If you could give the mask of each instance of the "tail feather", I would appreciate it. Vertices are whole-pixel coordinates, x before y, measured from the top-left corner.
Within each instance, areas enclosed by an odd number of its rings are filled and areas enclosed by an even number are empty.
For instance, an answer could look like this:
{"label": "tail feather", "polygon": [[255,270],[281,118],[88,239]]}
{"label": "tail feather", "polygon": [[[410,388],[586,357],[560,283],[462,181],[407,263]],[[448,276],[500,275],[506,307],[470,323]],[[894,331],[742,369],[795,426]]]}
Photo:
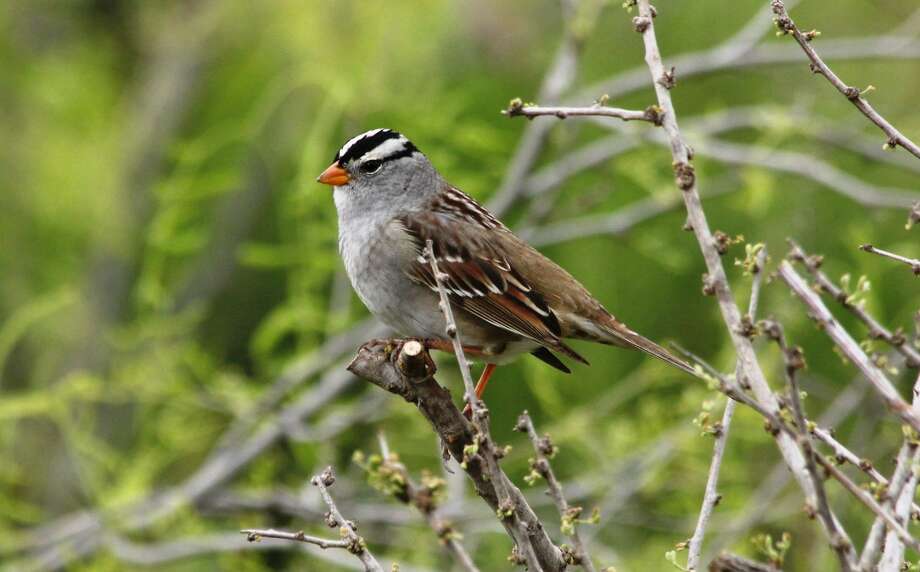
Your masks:
{"label": "tail feather", "polygon": [[694,376],[699,376],[694,368],[686,362],[677,357],[661,346],[639,334],[631,330],[623,324],[611,317],[611,324],[596,328],[594,333],[599,334],[596,340],[603,343],[642,351]]}

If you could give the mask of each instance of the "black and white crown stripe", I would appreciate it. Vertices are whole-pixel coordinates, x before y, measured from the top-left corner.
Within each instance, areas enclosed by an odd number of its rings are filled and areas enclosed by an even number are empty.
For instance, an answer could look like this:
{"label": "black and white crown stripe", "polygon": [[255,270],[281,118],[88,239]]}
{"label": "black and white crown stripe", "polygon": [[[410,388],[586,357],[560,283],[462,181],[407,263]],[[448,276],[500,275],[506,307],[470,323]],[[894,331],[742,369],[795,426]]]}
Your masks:
{"label": "black and white crown stripe", "polygon": [[401,134],[389,129],[381,128],[365,132],[347,141],[336,154],[334,161],[342,166],[353,160],[361,158],[371,158],[383,161],[389,161],[412,155],[418,151],[414,144]]}

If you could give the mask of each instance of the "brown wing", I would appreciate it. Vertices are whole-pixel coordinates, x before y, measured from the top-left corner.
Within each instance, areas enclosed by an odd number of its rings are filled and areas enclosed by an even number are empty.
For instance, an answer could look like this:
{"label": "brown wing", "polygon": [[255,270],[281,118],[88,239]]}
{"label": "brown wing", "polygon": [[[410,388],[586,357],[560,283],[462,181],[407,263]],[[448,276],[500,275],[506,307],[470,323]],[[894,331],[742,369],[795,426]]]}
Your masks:
{"label": "brown wing", "polygon": [[465,195],[451,188],[443,197],[426,211],[409,213],[400,217],[399,221],[414,241],[419,257],[408,272],[413,279],[437,292],[437,287],[429,264],[422,254],[428,239],[432,241],[439,270],[448,277],[443,281],[452,302],[486,322],[586,363],[584,359],[561,341],[562,332],[558,318],[541,294],[524,278],[490,238],[496,233],[509,232],[496,219]]}

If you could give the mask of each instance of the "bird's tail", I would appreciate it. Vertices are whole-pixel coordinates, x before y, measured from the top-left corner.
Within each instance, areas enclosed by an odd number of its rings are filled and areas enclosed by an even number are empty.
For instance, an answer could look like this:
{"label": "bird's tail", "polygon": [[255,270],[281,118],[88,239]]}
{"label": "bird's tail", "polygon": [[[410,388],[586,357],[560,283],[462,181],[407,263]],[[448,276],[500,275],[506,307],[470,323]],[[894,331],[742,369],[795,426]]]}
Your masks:
{"label": "bird's tail", "polygon": [[598,324],[593,333],[597,334],[596,342],[639,350],[663,361],[698,378],[698,374],[693,367],[661,346],[630,329],[622,323],[611,317],[608,324]]}

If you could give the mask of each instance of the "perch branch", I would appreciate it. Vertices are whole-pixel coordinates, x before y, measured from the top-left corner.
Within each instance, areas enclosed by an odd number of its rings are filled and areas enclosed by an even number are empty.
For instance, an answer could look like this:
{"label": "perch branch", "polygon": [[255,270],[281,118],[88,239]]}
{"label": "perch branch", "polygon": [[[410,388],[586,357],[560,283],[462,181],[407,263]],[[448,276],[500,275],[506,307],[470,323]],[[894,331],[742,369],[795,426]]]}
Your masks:
{"label": "perch branch", "polygon": [[471,479],[477,492],[500,518],[501,523],[516,542],[521,537],[519,524],[527,531],[524,540],[535,554],[541,568],[549,572],[561,572],[566,566],[560,550],[552,543],[543,526],[519,489],[502,474],[501,481],[507,484],[508,501],[502,503],[496,489],[499,482],[491,477],[482,457],[485,453],[482,439],[452,401],[450,393],[433,379],[434,363],[419,342],[411,340],[402,344],[383,341],[371,341],[360,348],[356,357],[348,367],[349,371],[387,391],[395,394],[416,405],[431,424],[450,453]]}
{"label": "perch branch", "polygon": [[537,433],[529,413],[525,410],[519,417],[515,426],[515,430],[525,432],[531,441],[536,456],[532,465],[535,471],[546,480],[549,490],[549,494],[557,508],[563,521],[567,519],[572,521],[570,537],[575,547],[575,556],[573,563],[580,565],[589,572],[594,572],[595,568],[584,542],[579,534],[576,520],[581,511],[581,507],[571,507],[566,500],[561,485],[557,479],[548,458],[555,453],[555,448],[547,434],[541,438]]}
{"label": "perch branch", "polygon": [[811,62],[810,67],[813,73],[818,73],[822,75],[864,115],[887,135],[888,139],[886,144],[892,148],[899,145],[916,157],[920,159],[920,147],[901,133],[872,107],[864,97],[862,92],[857,88],[846,84],[831,70],[810,44],[818,32],[801,32],[790,17],[782,0],[772,0],[771,4],[775,17],[776,25],[783,34],[792,34],[795,39]]}

